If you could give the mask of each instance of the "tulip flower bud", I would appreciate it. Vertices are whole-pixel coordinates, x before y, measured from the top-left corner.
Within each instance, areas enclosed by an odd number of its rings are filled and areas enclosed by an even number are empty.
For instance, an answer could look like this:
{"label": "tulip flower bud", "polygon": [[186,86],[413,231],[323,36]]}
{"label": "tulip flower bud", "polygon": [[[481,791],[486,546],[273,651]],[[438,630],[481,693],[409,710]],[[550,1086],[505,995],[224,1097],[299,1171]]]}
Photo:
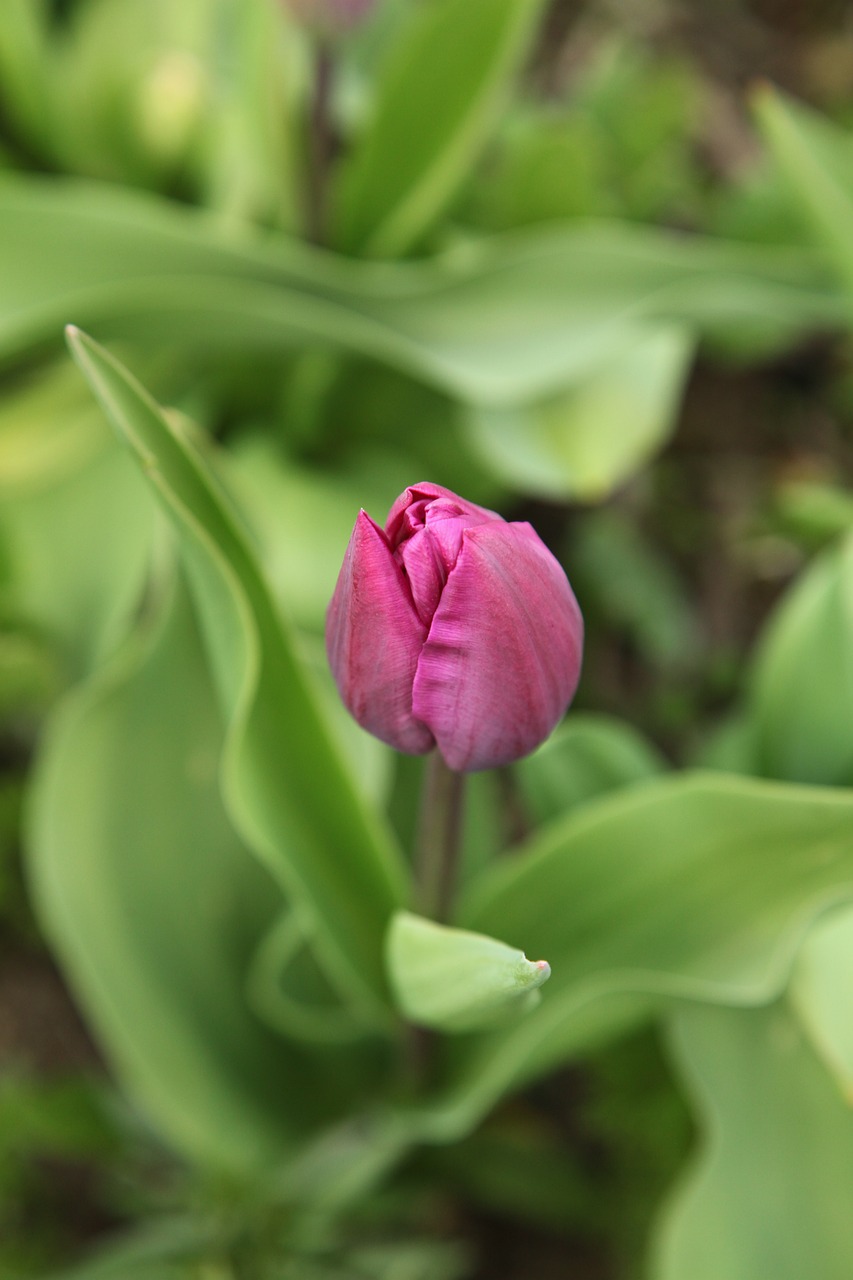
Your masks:
{"label": "tulip flower bud", "polygon": [[531,752],[555,727],[572,699],[580,674],[584,621],[562,568],[528,523],[511,523],[437,485],[424,483],[408,488],[392,506],[384,531],[362,510],[356,522],[327,616],[326,641],[331,668],[345,705],[363,728],[404,753],[421,754],[437,747],[450,769],[463,772],[502,766]]}

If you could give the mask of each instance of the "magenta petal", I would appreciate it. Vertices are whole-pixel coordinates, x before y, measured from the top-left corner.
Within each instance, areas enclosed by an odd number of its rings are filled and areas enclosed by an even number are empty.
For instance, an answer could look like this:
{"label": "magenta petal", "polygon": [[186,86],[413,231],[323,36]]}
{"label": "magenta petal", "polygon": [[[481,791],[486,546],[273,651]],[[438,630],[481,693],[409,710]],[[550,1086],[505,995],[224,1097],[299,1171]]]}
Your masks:
{"label": "magenta petal", "polygon": [[429,729],[412,715],[412,686],[426,630],[415,611],[405,579],[390,550],[384,533],[363,510],[356,521],[327,616],[326,643],[330,666],[342,698],[352,715],[364,728],[398,750],[416,755],[430,750],[435,742]]}
{"label": "magenta petal", "polygon": [[471,771],[504,765],[532,751],[554,729],[572,699],[580,674],[583,628],[579,607],[563,570],[529,525],[494,521],[465,531],[459,558],[448,579],[418,664],[412,707],[417,719],[428,725],[447,764],[456,771]]}

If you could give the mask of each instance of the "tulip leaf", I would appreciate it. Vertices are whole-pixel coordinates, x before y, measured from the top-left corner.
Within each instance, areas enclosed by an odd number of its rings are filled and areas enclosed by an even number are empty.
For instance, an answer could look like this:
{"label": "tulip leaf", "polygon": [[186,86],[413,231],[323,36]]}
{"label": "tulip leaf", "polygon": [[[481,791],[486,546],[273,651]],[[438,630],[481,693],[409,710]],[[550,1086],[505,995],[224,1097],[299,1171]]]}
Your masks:
{"label": "tulip leaf", "polygon": [[530,952],[547,955],[554,972],[540,1006],[519,1023],[455,1045],[448,1093],[423,1120],[425,1130],[445,1140],[473,1127],[501,1095],[648,1016],[671,997],[735,1004],[764,1003],[773,998],[786,983],[796,953],[808,928],[829,906],[853,899],[853,795],[824,788],[797,787],[719,775],[688,774],[654,781],[588,803],[542,832],[527,850],[483,873],[461,906],[457,922],[465,928],[514,939]]}
{"label": "tulip leaf", "polygon": [[649,1273],[653,1280],[734,1280],[800,1280],[808,1275],[827,1280],[847,1280],[853,1248],[853,1223],[845,1190],[853,1183],[853,1112],[843,1103],[784,1003],[752,1011],[685,1007],[674,1016],[672,1027],[673,1046],[703,1124],[704,1140],[698,1158],[673,1197],[663,1217]]}
{"label": "tulip leaf", "polygon": [[820,923],[807,940],[797,964],[791,987],[792,1004],[815,1049],[835,1078],[848,1104],[853,1103],[853,1020],[850,1013],[853,1008],[853,913],[842,908]]}
{"label": "tulip leaf", "polygon": [[416,1024],[450,1032],[478,1029],[530,1009],[539,999],[538,988],[550,977],[550,968],[545,961],[529,962],[522,952],[490,937],[445,926],[407,912],[397,912],[389,927],[386,952],[391,984],[403,1015]]}
{"label": "tulip leaf", "polygon": [[371,120],[342,168],[339,182],[336,241],[345,252],[388,257],[401,254],[417,242],[466,176],[482,145],[510,81],[533,37],[541,8],[540,0],[468,0],[461,8],[455,0],[437,0],[416,10],[380,74]]}
{"label": "tulip leaf", "polygon": [[609,792],[653,778],[665,771],[665,762],[653,747],[629,724],[605,715],[573,712],[537,751],[517,763],[515,768],[522,794],[538,824],[557,818],[575,806]]}
{"label": "tulip leaf", "polygon": [[185,353],[278,353],[308,344],[334,347],[380,361],[471,402],[506,405],[549,395],[587,376],[645,325],[684,325],[705,335],[731,331],[733,325],[799,332],[811,326],[846,322],[845,303],[817,255],[689,237],[626,224],[593,222],[497,237],[468,252],[417,264],[365,264],[318,252],[282,236],[260,240],[226,227],[206,214],[138,193],[77,181],[53,182],[9,174],[0,178],[0,352],[10,353],[53,340],[70,314],[105,338],[128,338]]}
{"label": "tulip leaf", "polygon": [[385,924],[403,896],[403,864],[389,834],[363,800],[328,729],[311,682],[284,621],[276,611],[240,523],[208,465],[122,366],[90,339],[75,329],[68,337],[74,357],[107,414],[152,485],[175,530],[192,585],[215,681],[229,729],[223,760],[223,786],[230,813],[240,833],[301,910],[316,941],[316,951],[334,984],[370,1018],[382,1017],[386,999],[381,947]]}
{"label": "tulip leaf", "polygon": [[834,259],[848,291],[853,291],[853,184],[848,176],[853,169],[853,136],[802,105],[795,103],[767,85],[755,95],[756,113],[759,125],[783,178]]}
{"label": "tulip leaf", "polygon": [[783,599],[761,639],[755,661],[748,712],[754,743],[756,770],[769,776],[805,782],[844,785],[853,784],[853,736],[849,730],[853,716],[853,536],[848,536],[816,557]]}
{"label": "tulip leaf", "polygon": [[610,356],[582,380],[546,400],[531,405],[474,408],[468,416],[469,439],[483,461],[496,475],[520,488],[551,499],[601,500],[650,460],[674,430],[682,391],[695,345],[687,329],[668,327],[642,330],[621,350]]}
{"label": "tulip leaf", "polygon": [[257,934],[266,927],[280,897],[266,872],[240,844],[228,822],[217,790],[217,745],[223,736],[198,634],[187,597],[179,594],[108,665],[64,702],[50,727],[37,765],[31,800],[28,844],[31,881],[41,922],[85,1011],[120,1077],[178,1149],[194,1158],[241,1169],[279,1159],[295,1140],[306,1113],[289,1108],[288,1096],[300,1090],[306,1105],[321,1092],[319,1077],[250,1014],[244,1000],[243,977]]}

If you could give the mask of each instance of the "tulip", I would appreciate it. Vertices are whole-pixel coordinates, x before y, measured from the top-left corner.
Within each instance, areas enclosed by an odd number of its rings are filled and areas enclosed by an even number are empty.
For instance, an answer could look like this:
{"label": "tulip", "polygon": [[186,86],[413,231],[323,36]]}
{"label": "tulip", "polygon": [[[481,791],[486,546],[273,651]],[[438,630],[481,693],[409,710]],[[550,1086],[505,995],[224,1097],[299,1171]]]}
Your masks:
{"label": "tulip", "polygon": [[464,773],[504,765],[529,753],[552,732],[573,697],[580,674],[583,633],[582,615],[564,571],[528,523],[511,523],[433,483],[410,486],[392,506],[384,531],[362,509],[356,522],[327,616],[326,639],[330,665],[343,701],[360,725],[388,744],[410,754],[426,753],[436,747],[450,769]]}

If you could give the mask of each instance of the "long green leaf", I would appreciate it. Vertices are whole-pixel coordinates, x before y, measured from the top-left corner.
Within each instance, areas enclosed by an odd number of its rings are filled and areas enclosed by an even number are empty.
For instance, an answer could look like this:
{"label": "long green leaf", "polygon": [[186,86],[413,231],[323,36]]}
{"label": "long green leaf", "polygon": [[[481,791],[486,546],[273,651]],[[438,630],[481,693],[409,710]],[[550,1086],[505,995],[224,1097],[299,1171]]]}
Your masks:
{"label": "long green leaf", "polygon": [[383,1010],[386,1001],[381,946],[385,925],[404,895],[401,862],[389,834],[366,806],[329,733],[309,678],[282,618],[278,616],[240,526],[208,468],[189,443],[174,431],[148,395],[113,358],[77,330],[68,337],[74,357],[118,432],[147,476],[174,526],[191,579],[214,675],[230,730],[223,766],[223,778],[228,804],[241,833],[304,912],[318,951],[336,984],[372,1016]]}
{"label": "long green leaf", "polygon": [[467,0],[461,7],[456,0],[438,0],[414,10],[411,22],[395,45],[377,87],[372,118],[340,174],[336,241],[344,251],[389,257],[401,254],[418,241],[464,179],[484,142],[508,83],[530,43],[542,6],[539,0]]}
{"label": "long green leaf", "polygon": [[52,340],[68,319],[96,329],[101,338],[124,336],[185,352],[282,351],[300,344],[328,345],[374,358],[474,403],[509,404],[551,394],[587,376],[636,333],[638,324],[683,323],[703,334],[726,332],[734,326],[790,332],[846,321],[845,303],[818,260],[803,253],[718,242],[627,225],[592,223],[495,238],[476,249],[417,265],[361,264],[311,250],[293,240],[237,233],[209,215],[139,194],[79,182],[54,182],[10,176],[0,180],[0,354]]}

